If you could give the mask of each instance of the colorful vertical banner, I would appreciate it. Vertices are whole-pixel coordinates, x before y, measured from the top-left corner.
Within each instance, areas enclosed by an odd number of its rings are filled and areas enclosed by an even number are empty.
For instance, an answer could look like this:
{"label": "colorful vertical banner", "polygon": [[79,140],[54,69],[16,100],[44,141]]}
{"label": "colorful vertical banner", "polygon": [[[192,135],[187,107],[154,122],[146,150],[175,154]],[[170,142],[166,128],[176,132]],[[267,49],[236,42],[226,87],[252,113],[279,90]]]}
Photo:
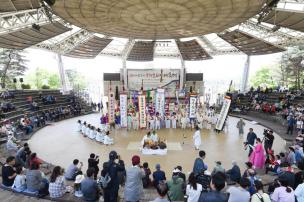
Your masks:
{"label": "colorful vertical banner", "polygon": [[156,95],[155,98],[156,96],[155,107],[155,111],[159,113],[160,115],[164,115],[165,103],[165,90],[163,89],[157,89]]}
{"label": "colorful vertical banner", "polygon": [[109,96],[108,103],[109,103],[108,116],[109,123],[111,123],[115,122],[115,97],[114,92],[110,91],[112,92],[109,92]]}
{"label": "colorful vertical banner", "polygon": [[229,96],[225,96],[221,111],[219,116],[217,120],[215,128],[218,130],[222,130],[223,126],[225,122],[226,118],[227,117],[231,102],[231,98]]}
{"label": "colorful vertical banner", "polygon": [[139,97],[138,95],[138,99],[139,113],[139,127],[141,128],[145,128],[146,126],[146,112],[145,108],[146,104],[145,96],[144,95],[140,95]]}
{"label": "colorful vertical banner", "polygon": [[120,124],[122,128],[126,128],[127,126],[127,95],[125,94],[121,94],[120,97]]}
{"label": "colorful vertical banner", "polygon": [[190,95],[190,99],[189,110],[189,118],[196,118],[196,109],[197,107],[196,108],[197,102],[197,98],[196,94],[195,96],[191,95],[193,96]]}

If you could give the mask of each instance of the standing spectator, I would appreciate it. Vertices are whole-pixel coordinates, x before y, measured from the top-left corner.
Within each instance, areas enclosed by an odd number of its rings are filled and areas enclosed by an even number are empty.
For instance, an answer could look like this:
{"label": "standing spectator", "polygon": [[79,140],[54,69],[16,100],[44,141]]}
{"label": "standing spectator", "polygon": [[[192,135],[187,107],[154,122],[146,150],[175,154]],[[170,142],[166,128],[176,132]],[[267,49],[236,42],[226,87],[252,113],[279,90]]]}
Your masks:
{"label": "standing spectator", "polygon": [[256,192],[256,193],[252,195],[252,197],[251,202],[271,202],[270,197],[267,193],[264,193],[263,188],[263,184],[260,180],[257,180],[253,183],[255,184]]}
{"label": "standing spectator", "polygon": [[226,183],[225,180],[225,176],[223,173],[219,172],[216,173],[216,174],[211,177],[211,182],[210,184],[211,188],[211,192],[203,193],[201,195],[199,199],[199,202],[209,202],[213,201],[220,202],[226,202],[227,200],[227,196],[223,193],[221,193],[221,190],[225,187]]}
{"label": "standing spectator", "polygon": [[229,197],[228,202],[241,202],[239,201],[245,202],[249,202],[250,198],[250,193],[246,190],[249,188],[250,184],[250,183],[249,179],[245,178],[241,178],[239,184],[241,186],[232,186],[227,189],[228,194],[229,192]]}
{"label": "standing spectator", "polygon": [[166,180],[165,172],[159,169],[161,168],[160,165],[161,164],[156,164],[155,169],[156,167],[156,171],[154,172],[153,173],[153,184],[156,188],[158,184],[161,180],[162,181]]}
{"label": "standing spectator", "polygon": [[14,168],[13,167],[15,164],[15,157],[11,156],[6,159],[6,163],[3,167],[2,165],[2,183],[4,186],[11,187],[13,184],[16,176],[16,172]]}
{"label": "standing spectator", "polygon": [[95,155],[96,154],[92,153],[91,152],[90,157],[88,160],[88,168],[92,168],[95,169],[94,176],[94,180],[97,180],[97,175],[99,171],[99,166],[98,168],[99,160],[99,156],[95,156]]}
{"label": "standing spectator", "polygon": [[289,186],[288,185],[288,180],[284,177],[279,177],[279,181],[280,187],[275,188],[275,189],[271,197],[272,202],[295,202],[295,195],[293,189]]}
{"label": "standing spectator", "polygon": [[295,120],[292,114],[289,114],[288,118],[287,116],[287,134],[293,135],[293,131],[295,123]]}
{"label": "standing spectator", "polygon": [[231,181],[235,182],[239,182],[239,181],[241,178],[241,172],[239,166],[238,166],[236,161],[233,161],[232,164],[233,165],[231,169],[226,172],[227,175]]}
{"label": "standing spectator", "polygon": [[187,202],[197,202],[199,199],[200,195],[202,191],[202,185],[196,182],[195,173],[192,172],[189,176],[188,183],[187,187],[186,188]]}
{"label": "standing spectator", "polygon": [[49,192],[51,198],[59,198],[63,196],[67,191],[67,188],[64,181],[64,175],[63,177],[64,170],[59,166],[55,166],[57,167],[54,167],[53,171],[50,177]]}
{"label": "standing spectator", "polygon": [[238,127],[239,135],[243,135],[244,133],[244,129],[245,123],[242,118],[237,122],[237,127],[236,125],[237,129]]}
{"label": "standing spectator", "polygon": [[274,139],[273,131],[271,130],[269,130],[265,135],[264,148],[267,155],[268,157],[268,150],[271,150],[273,145]]}
{"label": "standing spectator", "polygon": [[169,202],[169,200],[167,200],[168,187],[166,183],[162,181],[157,185],[156,190],[157,188],[157,192],[159,196],[154,200],[151,202]]}
{"label": "standing spectator", "polygon": [[143,168],[145,173],[145,177],[142,179],[143,183],[143,187],[146,188],[148,188],[151,184],[151,178],[150,180],[151,171],[149,167],[147,162],[143,163]]}
{"label": "standing spectator", "polygon": [[99,195],[100,191],[97,182],[93,180],[95,172],[94,168],[89,168],[86,173],[87,173],[87,177],[81,182],[81,191],[83,195],[83,200],[86,201],[94,202],[99,200]]}
{"label": "standing spectator", "polygon": [[179,170],[175,169],[173,172],[172,179],[167,182],[168,187],[169,191],[169,193],[168,194],[171,201],[183,201],[184,199],[184,189],[183,191],[184,185],[184,181],[183,179],[179,177],[178,172],[179,174]]}
{"label": "standing spectator", "polygon": [[109,154],[109,161],[104,163],[103,165],[103,169],[101,173],[102,176],[105,177],[107,173],[110,176],[111,180],[106,188],[104,188],[104,201],[106,202],[110,202],[117,201],[118,194],[119,188],[119,183],[118,172],[121,171],[125,171],[125,167],[123,162],[120,158],[116,151],[111,151]]}
{"label": "standing spectator", "polygon": [[287,161],[291,166],[296,164],[295,151],[296,150],[292,147],[289,147],[289,151],[287,157]]}
{"label": "standing spectator", "polygon": [[[65,179],[68,180],[75,180],[75,177],[79,174],[81,173],[82,174],[81,170],[83,165],[83,164],[81,161],[80,164],[78,159],[74,159],[73,162],[74,163],[70,165],[67,170],[65,174]],[[79,163],[79,167],[78,165]]]}
{"label": "standing spectator", "polygon": [[194,163],[193,170],[194,174],[197,175],[201,173],[205,170],[206,170],[206,167],[203,160],[204,160],[206,155],[205,151],[201,150],[200,152],[199,150],[199,157],[197,158],[196,159]]}
{"label": "standing spectator", "polygon": [[136,155],[132,157],[132,165],[131,167],[127,169],[126,176],[126,181],[124,193],[124,197],[125,201],[135,202],[140,200],[142,197],[144,193],[143,192],[143,187],[142,180],[145,176],[145,171],[141,168],[140,167],[140,157]]}
{"label": "standing spectator", "polygon": [[253,150],[252,148],[253,148],[255,141],[257,137],[258,136],[254,133],[252,128],[250,128],[248,133],[247,136],[246,140],[249,147],[249,152],[248,156],[250,156]]}

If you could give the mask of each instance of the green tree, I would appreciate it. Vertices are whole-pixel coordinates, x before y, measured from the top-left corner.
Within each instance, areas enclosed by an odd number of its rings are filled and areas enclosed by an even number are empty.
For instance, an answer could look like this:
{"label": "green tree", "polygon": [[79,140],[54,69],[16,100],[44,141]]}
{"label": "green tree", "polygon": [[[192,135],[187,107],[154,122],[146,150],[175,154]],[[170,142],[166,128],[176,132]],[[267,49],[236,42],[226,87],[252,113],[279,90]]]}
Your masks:
{"label": "green tree", "polygon": [[281,69],[282,80],[282,84],[284,85],[288,85],[289,87],[293,87],[297,89],[301,89],[302,83],[304,76],[304,46],[300,46],[296,47],[290,48],[282,55],[281,60],[281,65],[280,69]]}
{"label": "green tree", "polygon": [[259,70],[252,76],[250,80],[251,86],[255,87],[255,88],[262,85],[267,85],[265,86],[273,88],[276,87],[278,84],[278,80],[280,79],[276,76],[275,72],[277,68],[277,66],[272,66],[268,67],[264,67]]}
{"label": "green tree", "polygon": [[39,68],[39,67],[35,69],[35,70],[28,73],[25,78],[25,81],[29,83],[33,88],[40,89],[43,85],[47,85],[50,86],[51,89],[58,89],[60,86],[60,79],[58,73],[53,72],[48,70],[44,68]]}
{"label": "green tree", "polygon": [[2,88],[6,88],[7,84],[10,88],[11,87],[12,81],[13,78],[24,75],[24,73],[27,69],[26,63],[27,61],[24,55],[22,55],[22,51],[18,50],[4,49],[0,49],[0,72],[1,86]]}
{"label": "green tree", "polygon": [[65,70],[66,75],[72,87],[81,90],[85,89],[87,85],[87,81],[85,77],[76,70],[74,69],[67,69],[69,70]]}

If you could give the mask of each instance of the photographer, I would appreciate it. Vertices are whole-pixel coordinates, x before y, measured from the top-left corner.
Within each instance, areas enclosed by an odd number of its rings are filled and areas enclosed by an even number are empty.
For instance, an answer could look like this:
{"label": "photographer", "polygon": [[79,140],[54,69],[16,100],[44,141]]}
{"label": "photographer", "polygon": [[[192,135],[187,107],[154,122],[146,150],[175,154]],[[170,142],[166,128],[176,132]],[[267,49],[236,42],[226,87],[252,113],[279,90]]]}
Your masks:
{"label": "photographer", "polygon": [[264,137],[265,139],[264,144],[264,148],[266,152],[266,153],[268,157],[268,150],[271,150],[273,145],[274,139],[273,131],[271,130],[269,130],[265,129],[264,132]]}
{"label": "photographer", "polygon": [[124,163],[120,158],[116,151],[111,151],[109,154],[109,161],[104,163],[103,166],[103,171],[102,169],[101,174],[104,178],[107,174],[110,176],[110,181],[104,189],[104,201],[106,202],[110,202],[117,201],[118,194],[119,188],[119,181],[118,172],[121,171],[125,171],[125,168]]}
{"label": "photographer", "polygon": [[98,168],[99,160],[99,156],[95,156],[95,155],[96,154],[92,153],[91,152],[90,157],[88,160],[88,168],[93,168],[95,170],[94,175],[94,180],[97,180],[97,175],[99,171],[99,166]]}

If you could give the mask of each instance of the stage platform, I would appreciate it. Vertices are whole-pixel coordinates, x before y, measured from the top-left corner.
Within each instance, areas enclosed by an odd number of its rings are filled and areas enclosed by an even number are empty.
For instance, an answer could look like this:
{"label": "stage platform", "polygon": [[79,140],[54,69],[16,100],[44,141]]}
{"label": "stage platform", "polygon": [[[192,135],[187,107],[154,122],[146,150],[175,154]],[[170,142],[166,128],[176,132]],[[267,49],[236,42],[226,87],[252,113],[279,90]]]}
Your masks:
{"label": "stage platform", "polygon": [[[111,150],[116,150],[124,161],[128,168],[131,164],[131,159],[134,154],[141,156],[141,163],[148,162],[152,171],[154,170],[155,164],[160,163],[162,169],[166,171],[169,176],[175,166],[181,165],[186,173],[191,172],[195,158],[198,156],[198,151],[194,149],[193,144],[192,136],[194,132],[189,129],[185,130],[177,129],[162,129],[156,132],[160,138],[167,141],[168,145],[167,155],[162,156],[156,155],[143,155],[139,148],[142,138],[147,131],[145,130],[133,131],[128,131],[125,129],[119,129],[111,132],[110,136],[114,138],[114,145],[105,146],[82,136],[77,130],[77,120],[80,119],[99,127],[100,114],[96,113],[59,122],[46,127],[40,130],[33,136],[29,142],[31,150],[38,153],[39,157],[54,164],[62,166],[66,169],[72,162],[76,158],[84,163],[84,172],[87,168],[87,161],[90,153],[95,153],[100,156],[101,162],[108,160],[108,155]],[[241,168],[245,167],[244,163],[248,160],[247,153],[249,152],[244,150],[243,144],[246,134],[239,137],[236,125],[238,118],[229,117],[228,122],[228,126],[223,133],[217,134],[213,131],[204,129],[201,131],[202,139],[202,144],[201,149],[205,150],[207,154],[205,161],[210,169],[214,167],[215,161],[220,160],[226,169],[230,168],[233,160],[237,161]],[[263,137],[263,128],[265,127],[246,121],[245,131],[246,133],[251,126],[259,137]],[[276,154],[284,149],[286,142],[277,135],[275,137],[274,147]],[[100,162],[100,167],[103,165]]]}

